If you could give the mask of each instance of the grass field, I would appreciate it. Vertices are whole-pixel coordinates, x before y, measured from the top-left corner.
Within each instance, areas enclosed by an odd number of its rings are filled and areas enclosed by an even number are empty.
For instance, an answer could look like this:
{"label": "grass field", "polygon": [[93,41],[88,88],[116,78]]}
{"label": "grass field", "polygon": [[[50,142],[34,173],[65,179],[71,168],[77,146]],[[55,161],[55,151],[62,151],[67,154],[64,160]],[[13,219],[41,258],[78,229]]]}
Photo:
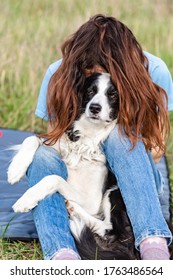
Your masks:
{"label": "grass field", "polygon": [[[163,0],[111,0],[107,1],[103,0],[74,0],[70,1],[66,0],[58,0],[54,1],[46,0],[0,0],[0,57],[1,61],[0,66],[0,127],[6,127],[37,132],[44,132],[44,127],[42,121],[35,117],[34,113],[41,81],[49,64],[61,57],[60,48],[63,41],[91,16],[97,13],[102,13],[115,16],[129,26],[144,49],[162,58],[166,63],[173,76],[173,54],[172,50],[173,42],[173,0]],[[25,244],[20,242],[15,242],[11,244],[7,241],[1,241],[0,246],[0,259],[41,259],[40,245],[35,242]],[[167,155],[170,173],[170,179],[173,185],[173,129],[172,130],[168,148]],[[173,128],[173,113],[170,113],[171,127]]]}

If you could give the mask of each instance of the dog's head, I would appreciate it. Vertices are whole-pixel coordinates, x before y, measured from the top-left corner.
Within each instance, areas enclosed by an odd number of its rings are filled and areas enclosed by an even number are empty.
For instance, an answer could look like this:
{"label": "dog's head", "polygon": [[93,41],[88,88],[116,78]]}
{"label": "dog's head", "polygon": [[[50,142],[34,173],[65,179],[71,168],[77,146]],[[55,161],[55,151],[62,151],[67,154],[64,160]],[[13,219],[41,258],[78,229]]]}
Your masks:
{"label": "dog's head", "polygon": [[[80,122],[81,118],[87,120],[88,125],[90,123],[97,125],[101,124],[102,126],[108,125],[117,118],[119,109],[119,99],[118,92],[115,86],[111,80],[110,74],[106,73],[95,73],[90,76],[86,78],[82,91],[80,95],[81,101],[81,105],[78,111],[78,115],[76,119],[75,124]],[[68,131],[68,136],[71,141],[77,141],[80,137],[78,128],[76,128],[76,125],[72,125],[72,126]],[[91,126],[87,126],[88,128]]]}
{"label": "dog's head", "polygon": [[109,123],[117,118],[118,114],[119,107],[119,103],[118,92],[115,86],[112,82],[109,74],[107,73],[95,73],[90,76],[86,78],[83,89],[82,102],[82,108],[81,112],[84,113],[87,118],[92,122],[97,123],[102,122]]}

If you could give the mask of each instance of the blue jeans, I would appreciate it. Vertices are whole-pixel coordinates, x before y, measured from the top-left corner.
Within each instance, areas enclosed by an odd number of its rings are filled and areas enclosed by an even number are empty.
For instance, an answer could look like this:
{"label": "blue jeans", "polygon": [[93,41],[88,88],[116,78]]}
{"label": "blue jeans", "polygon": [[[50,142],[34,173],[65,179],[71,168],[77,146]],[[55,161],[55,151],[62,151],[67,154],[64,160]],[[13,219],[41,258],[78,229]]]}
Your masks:
{"label": "blue jeans", "polygon": [[[146,238],[152,236],[161,236],[166,238],[169,245],[172,240],[172,236],[162,213],[158,195],[158,189],[160,192],[161,182],[160,174],[159,174],[150,154],[146,152],[143,144],[140,140],[131,152],[131,141],[125,136],[120,136],[116,127],[110,134],[106,141],[103,144],[103,149],[112,172],[116,175],[118,183],[133,229],[135,240],[135,245],[137,249],[140,243]],[[45,259],[51,259],[55,252],[63,248],[68,248],[77,252],[76,246],[70,231],[67,211],[63,197],[57,193],[44,199],[38,205],[33,211],[33,216]],[[66,179],[68,176],[65,164],[60,158],[55,150],[50,147],[41,146],[37,151],[34,159],[28,170],[27,175],[30,188],[44,177],[51,174],[56,174]]]}
{"label": "blue jeans", "polygon": [[[59,193],[55,193],[41,201],[32,211],[35,224],[41,245],[44,259],[51,259],[55,253],[61,249],[66,248],[72,249],[73,251],[77,252],[74,240],[72,236],[70,231],[68,214],[63,196]],[[56,174],[62,177],[66,180],[68,175],[65,163],[61,159],[57,153],[54,149],[50,147],[40,146],[37,151],[35,155],[34,159],[27,172],[27,175],[30,188],[37,183],[43,178],[48,175]]]}

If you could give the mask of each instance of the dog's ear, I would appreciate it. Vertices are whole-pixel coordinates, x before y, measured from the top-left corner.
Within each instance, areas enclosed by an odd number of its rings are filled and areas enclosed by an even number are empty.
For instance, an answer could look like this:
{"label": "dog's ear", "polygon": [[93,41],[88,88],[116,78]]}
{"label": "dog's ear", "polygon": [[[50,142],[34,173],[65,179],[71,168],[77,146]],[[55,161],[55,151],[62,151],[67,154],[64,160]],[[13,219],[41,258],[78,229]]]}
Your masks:
{"label": "dog's ear", "polygon": [[72,125],[70,129],[67,130],[67,134],[69,139],[71,140],[69,141],[76,142],[80,139],[79,130],[75,130],[74,132],[74,126]]}

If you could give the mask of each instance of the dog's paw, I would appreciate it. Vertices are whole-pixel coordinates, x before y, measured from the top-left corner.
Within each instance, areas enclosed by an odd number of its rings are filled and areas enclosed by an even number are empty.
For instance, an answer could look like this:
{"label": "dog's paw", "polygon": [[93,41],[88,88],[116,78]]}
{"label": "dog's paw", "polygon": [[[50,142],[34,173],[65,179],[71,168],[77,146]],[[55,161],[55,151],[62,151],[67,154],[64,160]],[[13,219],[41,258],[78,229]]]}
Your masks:
{"label": "dog's paw", "polygon": [[23,213],[28,212],[34,208],[38,205],[38,201],[34,200],[32,196],[31,198],[30,195],[26,195],[26,194],[24,195],[19,199],[17,201],[12,207],[14,211],[14,212],[18,213],[16,212]]}
{"label": "dog's paw", "polygon": [[74,207],[70,201],[68,200],[66,200],[66,206],[68,213],[70,217],[73,216],[74,212]]}
{"label": "dog's paw", "polygon": [[20,160],[13,160],[8,169],[7,174],[8,182],[13,185],[14,184],[18,182],[25,176],[27,168],[27,166],[24,166]]}
{"label": "dog's paw", "polygon": [[102,221],[97,221],[99,222],[95,223],[94,228],[93,226],[92,231],[101,237],[104,238],[107,232],[111,230],[112,230],[112,224],[110,223],[111,224],[106,224]]}
{"label": "dog's paw", "polygon": [[11,184],[18,182],[24,177],[29,166],[31,164],[36,151],[39,146],[42,143],[40,139],[39,139],[35,136],[31,136],[27,138],[26,138],[20,146],[20,148],[17,153],[12,160],[11,164],[9,166],[7,173],[8,182]]}

